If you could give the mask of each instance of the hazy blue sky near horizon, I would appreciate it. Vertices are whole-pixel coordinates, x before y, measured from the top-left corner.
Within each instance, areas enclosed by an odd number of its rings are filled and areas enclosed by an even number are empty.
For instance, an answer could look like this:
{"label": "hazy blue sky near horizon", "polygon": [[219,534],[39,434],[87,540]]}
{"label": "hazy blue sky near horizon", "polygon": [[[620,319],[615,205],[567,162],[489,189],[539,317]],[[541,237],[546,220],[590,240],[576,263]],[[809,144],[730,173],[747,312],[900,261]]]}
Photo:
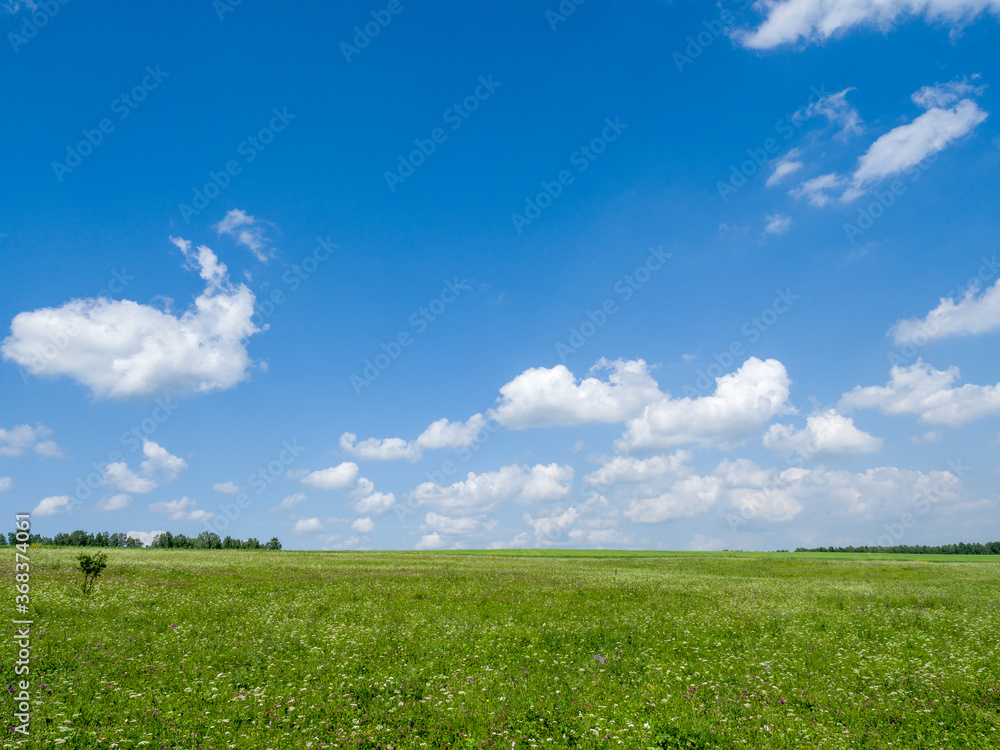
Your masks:
{"label": "hazy blue sky near horizon", "polygon": [[686,2],[435,4],[402,0],[281,6],[223,0],[155,5],[7,1],[2,12],[7,116],[0,224],[0,503],[11,512],[31,511],[37,534],[69,530],[198,533],[281,539],[286,548],[604,547],[666,549],[767,549],[892,542],[937,544],[998,538],[1000,270],[997,260],[999,6],[995,0]]}

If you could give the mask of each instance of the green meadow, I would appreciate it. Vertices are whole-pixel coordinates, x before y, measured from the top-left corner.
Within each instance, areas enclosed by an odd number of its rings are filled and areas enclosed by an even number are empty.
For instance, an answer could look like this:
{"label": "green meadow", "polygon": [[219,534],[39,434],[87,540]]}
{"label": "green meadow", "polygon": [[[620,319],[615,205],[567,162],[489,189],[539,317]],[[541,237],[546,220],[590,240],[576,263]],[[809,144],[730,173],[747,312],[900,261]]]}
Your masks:
{"label": "green meadow", "polygon": [[[29,738],[6,731],[2,747],[130,748],[754,748],[1000,748],[1000,563],[986,557],[858,555],[810,553],[340,553],[110,549],[108,568],[85,598],[73,548],[35,548],[31,551],[31,718]],[[16,649],[8,635],[2,649],[8,727],[12,725]],[[13,593],[13,550],[2,565]]]}

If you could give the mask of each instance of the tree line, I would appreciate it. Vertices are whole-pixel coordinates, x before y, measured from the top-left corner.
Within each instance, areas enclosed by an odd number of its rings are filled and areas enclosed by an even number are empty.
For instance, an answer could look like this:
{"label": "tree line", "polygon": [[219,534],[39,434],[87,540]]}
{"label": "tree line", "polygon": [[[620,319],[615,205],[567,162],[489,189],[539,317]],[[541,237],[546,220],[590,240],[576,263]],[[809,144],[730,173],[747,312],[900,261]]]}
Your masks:
{"label": "tree line", "polygon": [[[276,536],[264,544],[252,537],[244,540],[227,536],[223,539],[213,532],[206,531],[193,538],[182,534],[173,534],[168,531],[156,535],[149,547],[160,549],[176,548],[181,549],[253,549],[282,550],[282,545]],[[141,540],[121,532],[111,533],[107,532],[91,533],[81,530],[77,530],[69,533],[59,533],[50,538],[35,534],[30,535],[28,543],[33,545],[67,547],[90,547],[141,548],[145,546]],[[17,543],[16,532],[9,532],[6,538],[0,532],[0,545]]]}
{"label": "tree line", "polygon": [[1000,555],[1000,541],[983,543],[961,543],[936,546],[926,545],[856,546],[836,547],[796,548],[795,552],[867,553],[939,554],[974,555]]}

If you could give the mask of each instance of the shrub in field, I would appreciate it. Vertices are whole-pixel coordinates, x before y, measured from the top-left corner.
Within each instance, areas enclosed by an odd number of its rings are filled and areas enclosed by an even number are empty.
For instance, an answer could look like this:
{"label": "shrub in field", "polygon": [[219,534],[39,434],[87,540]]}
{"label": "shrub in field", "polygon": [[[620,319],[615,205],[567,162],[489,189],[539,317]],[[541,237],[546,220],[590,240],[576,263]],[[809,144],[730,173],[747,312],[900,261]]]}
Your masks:
{"label": "shrub in field", "polygon": [[103,572],[107,565],[107,555],[101,551],[92,555],[84,554],[78,555],[79,567],[80,571],[84,574],[84,580],[82,585],[83,595],[88,595],[92,590],[98,576]]}

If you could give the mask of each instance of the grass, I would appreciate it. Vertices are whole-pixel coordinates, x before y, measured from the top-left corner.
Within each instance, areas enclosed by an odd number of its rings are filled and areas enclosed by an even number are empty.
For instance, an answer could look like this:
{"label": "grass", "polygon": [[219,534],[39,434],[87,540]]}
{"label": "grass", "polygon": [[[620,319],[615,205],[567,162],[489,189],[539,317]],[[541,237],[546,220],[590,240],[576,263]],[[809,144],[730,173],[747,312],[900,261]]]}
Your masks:
{"label": "grass", "polygon": [[[33,699],[32,737],[23,741],[8,733],[2,747],[135,748],[754,748],[991,748],[1000,746],[999,564],[987,558],[826,554],[528,553],[510,554],[233,552],[114,550],[92,596],[81,595],[73,549],[32,549]],[[8,636],[2,648],[5,684],[14,685],[13,650]],[[13,559],[3,565],[12,589]]]}

